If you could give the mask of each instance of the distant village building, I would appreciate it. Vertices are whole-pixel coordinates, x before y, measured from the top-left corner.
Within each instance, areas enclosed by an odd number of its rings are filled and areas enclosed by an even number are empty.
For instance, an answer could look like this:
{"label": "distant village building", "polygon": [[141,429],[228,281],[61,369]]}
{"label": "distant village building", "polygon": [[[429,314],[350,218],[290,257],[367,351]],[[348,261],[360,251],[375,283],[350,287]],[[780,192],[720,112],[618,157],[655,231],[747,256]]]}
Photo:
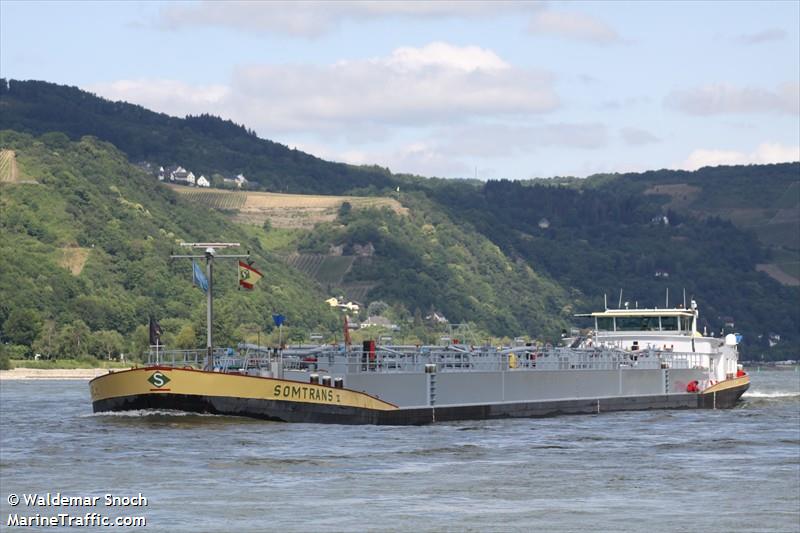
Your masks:
{"label": "distant village building", "polygon": [[550,227],[550,223],[548,219],[543,217],[544,218],[541,218],[537,226],[541,229],[547,229]]}
{"label": "distant village building", "polygon": [[654,276],[657,278],[669,278],[670,275],[668,271],[661,269],[659,269],[655,271]]}
{"label": "distant village building", "polygon": [[339,307],[346,310],[357,313],[360,309],[360,305],[358,303],[351,301],[346,302],[348,303],[342,303]]}
{"label": "distant village building", "polygon": [[444,315],[434,311],[432,314],[426,316],[425,319],[432,322],[440,324],[445,324],[449,322],[447,318]]}
{"label": "distant village building", "polygon": [[669,219],[667,216],[663,215],[658,215],[660,216],[656,216],[651,219],[651,223],[655,225],[663,225],[668,226],[669,224]]}
{"label": "distant village building", "polygon": [[189,172],[181,166],[179,166],[170,172],[170,178],[169,178],[171,182],[184,185],[187,184],[187,179]]}
{"label": "distant village building", "polygon": [[210,187],[210,181],[203,175],[202,175],[197,179],[196,184],[199,187],[206,187],[206,188]]}
{"label": "distant village building", "polygon": [[775,346],[781,341],[781,337],[780,334],[774,333],[770,333],[768,336],[768,341],[770,348],[774,347]]}
{"label": "distant village building", "polygon": [[234,186],[238,188],[241,188],[249,183],[249,181],[243,174],[239,174],[233,178],[223,177],[223,183],[230,186]]}
{"label": "distant village building", "polygon": [[370,316],[366,321],[361,323],[360,328],[363,329],[371,327],[379,327],[394,330],[398,330],[399,328],[398,324],[393,324],[388,318],[381,316]]}
{"label": "distant village building", "polygon": [[332,297],[324,301],[330,306],[338,308],[344,311],[354,313],[358,313],[361,307],[361,306],[358,302],[350,301],[345,303],[343,299],[341,300],[335,297]]}
{"label": "distant village building", "polygon": [[150,162],[144,161],[140,161],[135,164],[137,167],[151,174],[153,174],[152,164]]}
{"label": "distant village building", "polygon": [[373,244],[370,242],[364,245],[358,244],[353,244],[353,251],[355,255],[360,256],[369,257],[374,255],[375,249]]}

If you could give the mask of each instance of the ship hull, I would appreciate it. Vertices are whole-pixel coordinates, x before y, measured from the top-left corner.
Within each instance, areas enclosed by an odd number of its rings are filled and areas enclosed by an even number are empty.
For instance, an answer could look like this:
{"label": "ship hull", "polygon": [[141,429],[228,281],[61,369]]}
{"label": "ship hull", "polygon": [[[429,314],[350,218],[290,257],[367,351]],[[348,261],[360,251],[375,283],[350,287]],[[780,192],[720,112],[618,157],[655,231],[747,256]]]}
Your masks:
{"label": "ship hull", "polygon": [[738,402],[743,394],[749,389],[750,381],[748,376],[742,376],[737,378],[728,380],[718,383],[704,391],[698,397],[698,407],[709,409],[721,409],[734,407]]}
{"label": "ship hull", "polygon": [[466,420],[546,417],[569,414],[595,414],[618,411],[669,409],[732,408],[749,386],[749,379],[745,377],[720,383],[702,393],[685,393],[564,399],[414,407],[401,408],[360,392],[267,378],[157,367],[140,369],[101,376],[91,382],[93,410],[97,412],[153,409],[240,416],[283,422],[394,425],[415,425]]}

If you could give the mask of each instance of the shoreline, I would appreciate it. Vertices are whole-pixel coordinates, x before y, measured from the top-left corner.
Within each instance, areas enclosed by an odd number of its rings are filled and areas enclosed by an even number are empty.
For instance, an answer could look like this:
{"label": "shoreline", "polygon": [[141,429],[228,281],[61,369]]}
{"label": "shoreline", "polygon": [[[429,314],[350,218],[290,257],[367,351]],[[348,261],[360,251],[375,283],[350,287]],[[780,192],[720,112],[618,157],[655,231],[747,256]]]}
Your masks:
{"label": "shoreline", "polygon": [[8,370],[0,370],[0,381],[9,380],[90,380],[98,376],[106,374],[110,370],[117,371],[128,370],[124,368],[113,369],[103,368],[65,369],[48,369],[26,368],[21,367]]}

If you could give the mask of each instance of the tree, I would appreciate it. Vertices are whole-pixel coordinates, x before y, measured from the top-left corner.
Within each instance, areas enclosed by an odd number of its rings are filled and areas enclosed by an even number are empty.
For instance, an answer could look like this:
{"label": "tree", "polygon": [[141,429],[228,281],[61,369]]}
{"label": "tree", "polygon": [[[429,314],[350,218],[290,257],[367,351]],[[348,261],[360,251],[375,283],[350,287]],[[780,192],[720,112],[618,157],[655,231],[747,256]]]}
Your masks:
{"label": "tree", "polygon": [[51,320],[46,320],[43,325],[38,336],[32,346],[34,352],[43,355],[48,359],[50,359],[54,353],[58,331],[55,321]]}
{"label": "tree", "polygon": [[340,205],[338,212],[338,213],[339,218],[344,218],[351,213],[352,209],[352,205],[349,202],[345,201]]}
{"label": "tree", "polygon": [[61,357],[66,358],[78,358],[88,355],[89,343],[91,332],[87,325],[81,320],[76,320],[60,329],[55,342],[55,353]]}
{"label": "tree", "polygon": [[382,315],[386,312],[389,307],[387,303],[381,300],[377,300],[372,302],[368,305],[367,312],[367,316],[378,316]]}
{"label": "tree", "polygon": [[102,330],[95,332],[92,336],[92,354],[102,354],[108,361],[119,355],[124,350],[124,338],[119,332],[111,330]]}
{"label": "tree", "polygon": [[3,325],[3,336],[13,343],[22,345],[31,346],[41,330],[42,323],[41,318],[38,313],[30,309],[23,308],[12,310],[8,318]]}
{"label": "tree", "polygon": [[417,328],[422,326],[423,325],[423,321],[422,314],[420,308],[416,308],[414,314],[413,324],[414,328]]}
{"label": "tree", "polygon": [[146,355],[149,349],[149,330],[147,325],[138,325],[135,329],[128,337],[129,348],[128,349],[133,358],[140,358],[144,357],[146,361]]}
{"label": "tree", "polygon": [[174,340],[175,348],[180,349],[193,349],[198,347],[195,328],[190,324],[185,324],[180,330]]}

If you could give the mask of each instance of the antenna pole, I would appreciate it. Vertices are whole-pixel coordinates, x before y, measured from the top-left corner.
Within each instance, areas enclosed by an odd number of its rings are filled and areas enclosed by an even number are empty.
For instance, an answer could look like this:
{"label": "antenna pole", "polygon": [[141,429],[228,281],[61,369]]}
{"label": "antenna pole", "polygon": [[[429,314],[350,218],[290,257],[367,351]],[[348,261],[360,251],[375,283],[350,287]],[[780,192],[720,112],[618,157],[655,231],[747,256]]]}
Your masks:
{"label": "antenna pole", "polygon": [[667,286],[666,291],[666,295],[665,308],[669,308],[669,289]]}
{"label": "antenna pole", "polygon": [[240,243],[187,243],[181,242],[180,246],[191,248],[205,248],[203,255],[194,255],[192,254],[180,255],[171,254],[170,259],[184,258],[195,259],[206,259],[206,274],[208,286],[207,295],[207,344],[206,348],[207,356],[204,370],[213,371],[214,367],[213,342],[213,263],[214,259],[240,259],[245,258],[249,259],[250,255],[249,252],[245,255],[217,255],[215,248],[225,248],[238,247]]}
{"label": "antenna pole", "polygon": [[213,250],[208,249],[205,254],[207,263],[206,268],[206,272],[208,284],[207,299],[207,360],[208,370],[213,370],[214,366],[213,345],[213,335],[212,331],[213,317],[213,299],[212,295],[213,289]]}
{"label": "antenna pole", "polygon": [[621,309],[622,304],[622,300],[623,290],[624,289],[620,288],[619,301],[618,305],[618,309]]}

